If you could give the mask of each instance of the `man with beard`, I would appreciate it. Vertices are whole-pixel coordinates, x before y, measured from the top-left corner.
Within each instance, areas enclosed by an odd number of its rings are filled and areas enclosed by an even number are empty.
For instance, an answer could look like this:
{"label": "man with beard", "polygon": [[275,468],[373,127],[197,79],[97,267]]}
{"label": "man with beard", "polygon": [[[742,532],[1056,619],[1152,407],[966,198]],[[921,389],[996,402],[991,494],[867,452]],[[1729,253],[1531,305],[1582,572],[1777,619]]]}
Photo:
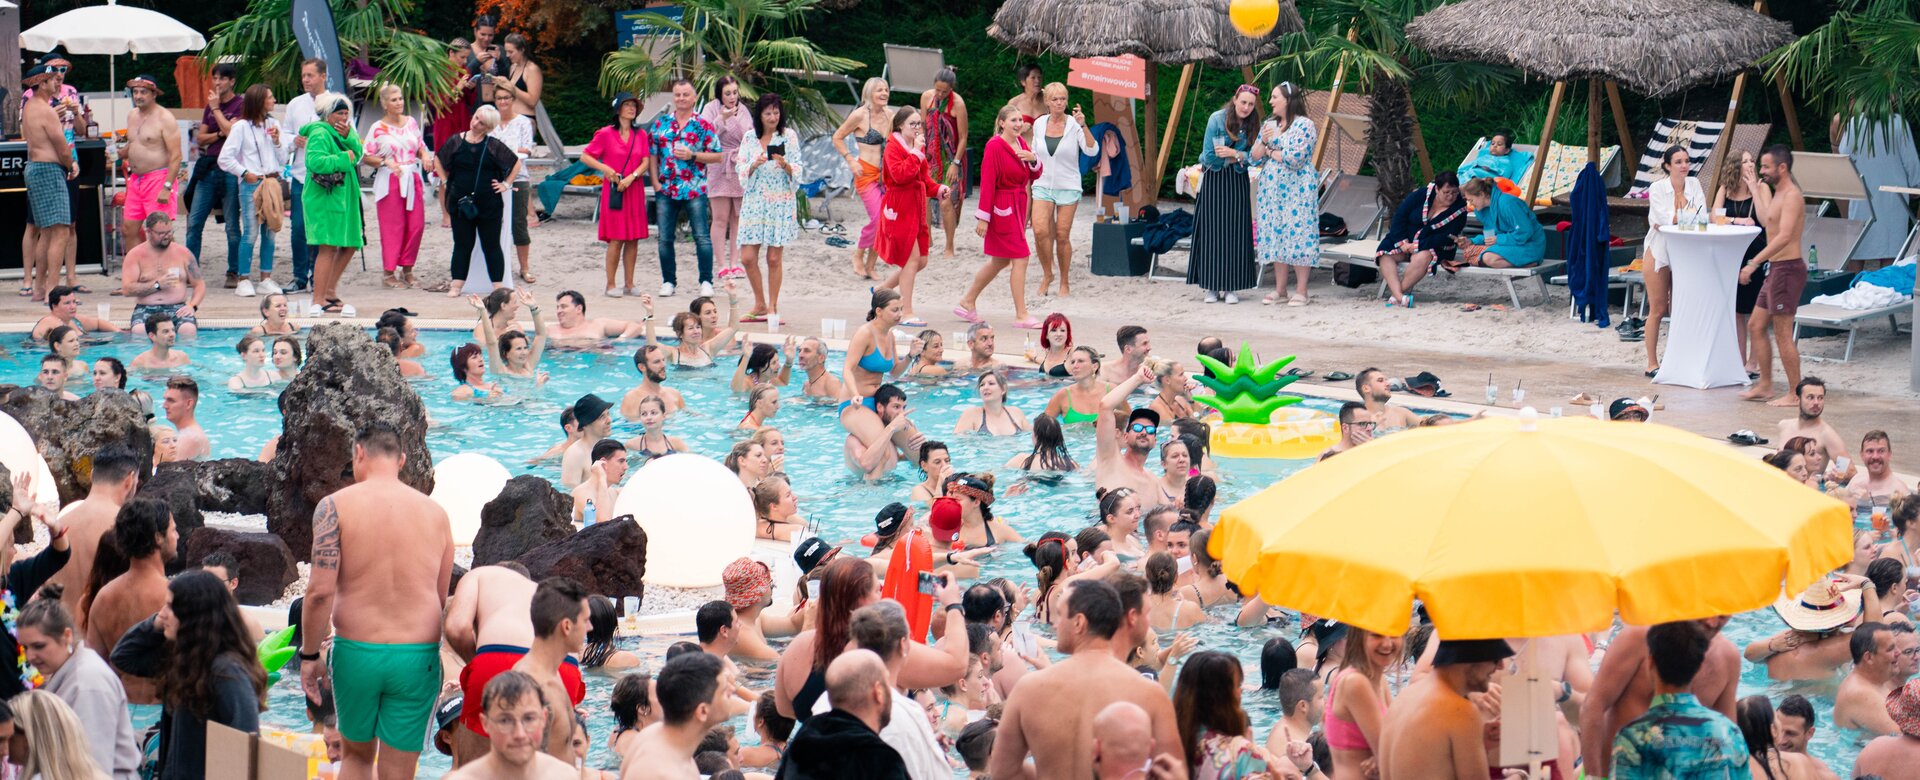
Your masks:
{"label": "man with beard", "polygon": [[1161,421],[1158,413],[1147,407],[1132,409],[1123,425],[1117,426],[1103,412],[1124,406],[1129,396],[1139,387],[1154,379],[1150,369],[1142,365],[1140,370],[1109,391],[1102,400],[1100,418],[1094,421],[1096,440],[1094,467],[1097,488],[1111,491],[1118,488],[1130,488],[1138,495],[1157,495],[1158,478],[1148,472],[1145,462],[1157,443],[1157,430]]}
{"label": "man with beard", "polygon": [[1378,430],[1396,430],[1418,426],[1419,418],[1412,412],[1402,407],[1390,405],[1391,395],[1389,379],[1383,371],[1373,366],[1360,371],[1355,380],[1355,388],[1366,407],[1376,421]]}
{"label": "man with beard", "polygon": [[1483,723],[1480,711],[1466,696],[1471,693],[1485,693],[1500,661],[1514,654],[1505,640],[1440,641],[1430,674],[1418,679],[1399,696],[1386,714],[1377,758],[1382,775],[1402,780],[1479,780],[1488,776],[1487,754],[1483,744]]}
{"label": "man with beard", "polygon": [[845,461],[849,469],[870,481],[882,479],[904,458],[917,449],[924,438],[908,418],[904,392],[894,384],[882,384],[873,397],[875,412],[885,426],[882,438],[870,445],[851,433],[846,436],[844,448]]}
{"label": "man with beard", "polygon": [[[149,498],[137,498],[121,507],[115,519],[112,531],[115,543],[129,562],[126,572],[105,584],[95,594],[85,618],[87,646],[97,648],[113,648],[130,628],[167,606],[170,598],[165,566],[177,556],[179,537],[171,510],[165,503]],[[130,676],[123,673],[121,677],[130,704],[156,704],[155,680]]]}
{"label": "man with beard", "polygon": [[[1778,428],[1779,441],[1786,442],[1798,437],[1810,438],[1818,442],[1827,453],[1829,468],[1841,482],[1853,477],[1856,472],[1843,438],[1823,417],[1827,388],[1822,378],[1810,375],[1801,379],[1793,388],[1798,407],[1798,416],[1780,421]],[[1849,459],[1848,467],[1843,472],[1838,467],[1839,459]]]}
{"label": "man with beard", "polygon": [[656,344],[648,344],[639,348],[634,355],[634,363],[643,379],[640,385],[627,392],[622,398],[619,411],[626,421],[636,421],[640,412],[640,402],[647,397],[656,397],[660,399],[668,415],[685,408],[685,399],[678,390],[667,388],[663,384],[667,378],[667,359],[665,349]]}
{"label": "man with beard", "polygon": [[[186,172],[183,163],[179,125],[172,113],[156,103],[161,91],[154,76],[142,74],[131,79],[125,84],[132,106],[124,138],[126,146],[118,155],[127,162],[126,195],[123,212],[122,235],[125,242],[134,243],[140,238],[143,224],[151,226],[151,215],[165,215],[171,221],[177,214],[176,189]],[[131,253],[126,260],[131,265]]]}
{"label": "man with beard", "polygon": [[188,250],[174,242],[174,219],[166,212],[152,212],[144,218],[147,240],[127,251],[121,273],[123,294],[135,299],[129,328],[139,331],[150,316],[161,313],[171,319],[179,336],[190,339],[197,334],[197,310],[207,291],[198,262]]}
{"label": "man with beard", "polygon": [[801,341],[797,350],[799,367],[806,373],[801,392],[809,399],[838,400],[842,394],[843,386],[840,379],[826,369],[827,349],[823,341],[816,337],[809,337]]}
{"label": "man with beard", "polygon": [[1740,397],[1750,401],[1767,401],[1771,407],[1795,407],[1796,397],[1790,393],[1768,401],[1773,392],[1771,347],[1777,344],[1788,387],[1799,386],[1801,362],[1793,334],[1793,321],[1808,279],[1809,268],[1802,258],[1802,236],[1805,219],[1805,199],[1792,174],[1792,152],[1783,144],[1769,147],[1761,156],[1757,174],[1769,187],[1759,187],[1752,174],[1747,172],[1746,187],[1753,196],[1755,213],[1769,238],[1766,247],[1748,259],[1739,276],[1741,284],[1747,283],[1763,262],[1768,264],[1768,273],[1748,322],[1748,342],[1760,375],[1756,383]]}
{"label": "man with beard", "polygon": [[[1656,694],[1654,672],[1647,662],[1650,652],[1647,627],[1627,626],[1617,635],[1602,660],[1580,711],[1579,724],[1584,765],[1588,777],[1609,777],[1614,739],[1625,725],[1646,713]],[[1740,650],[1719,633],[1730,618],[1724,615],[1694,621],[1710,641],[1703,661],[1688,686],[1695,698],[1707,707],[1731,718],[1735,710],[1741,663]]]}
{"label": "man with beard", "polygon": [[1895,497],[1908,494],[1909,490],[1897,477],[1891,463],[1891,444],[1889,434],[1882,430],[1871,430],[1863,436],[1860,455],[1861,465],[1865,466],[1865,473],[1857,475],[1847,483],[1849,495],[1857,506],[1863,501],[1877,507],[1887,506]]}

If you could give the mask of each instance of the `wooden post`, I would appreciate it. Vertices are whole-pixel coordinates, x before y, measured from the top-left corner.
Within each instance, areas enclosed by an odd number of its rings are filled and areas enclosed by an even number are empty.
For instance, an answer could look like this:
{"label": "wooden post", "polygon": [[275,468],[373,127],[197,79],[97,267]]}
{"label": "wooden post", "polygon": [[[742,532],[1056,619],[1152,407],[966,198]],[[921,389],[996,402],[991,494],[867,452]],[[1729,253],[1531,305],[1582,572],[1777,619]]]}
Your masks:
{"label": "wooden post", "polygon": [[1791,94],[1785,81],[1783,73],[1776,75],[1775,83],[1784,111],[1785,117],[1793,147],[1797,151],[1804,151],[1806,147]]}
{"label": "wooden post", "polygon": [[1616,83],[1610,80],[1603,84],[1609,100],[1626,165],[1638,167],[1639,154],[1635,145],[1634,136],[1627,122],[1623,103]]}
{"label": "wooden post", "polygon": [[1413,140],[1425,180],[1431,182],[1435,173],[1417,114],[1410,99],[1408,110],[1409,115],[1413,125]]}
{"label": "wooden post", "polygon": [[[1345,86],[1345,76],[1348,64],[1347,58],[1343,55],[1337,66],[1327,111],[1328,116],[1337,111]],[[1328,133],[1322,132],[1318,136],[1312,158],[1312,166],[1317,171],[1324,157]],[[1346,39],[1351,43],[1357,41],[1357,26],[1350,26]],[[1331,125],[1330,120],[1324,123]]]}
{"label": "wooden post", "polygon": [[1168,122],[1166,134],[1161,137],[1154,172],[1154,182],[1159,182],[1163,174],[1171,149],[1172,142],[1177,132],[1178,122],[1190,81],[1195,67],[1195,63],[1187,63],[1183,67]]}
{"label": "wooden post", "polygon": [[[1144,164],[1144,154],[1151,149],[1157,149],[1159,141],[1157,86],[1158,67],[1155,62],[1149,61],[1145,64],[1145,97],[1140,103],[1143,115],[1143,144],[1138,150],[1143,159],[1142,172],[1148,186],[1138,189],[1146,203],[1154,203],[1158,201],[1161,178],[1159,171],[1150,165]],[[1135,203],[1129,205],[1136,209],[1142,204]]]}
{"label": "wooden post", "polygon": [[1600,119],[1599,115],[1601,111],[1600,92],[1600,83],[1598,78],[1589,78],[1588,83],[1587,111],[1589,120],[1588,125],[1587,143],[1589,162],[1597,167],[1600,159]]}
{"label": "wooden post", "polygon": [[[0,124],[8,136],[19,132],[20,101],[22,73],[23,68],[9,67],[0,72],[0,87],[5,93],[4,105],[0,107]],[[0,61],[11,63],[21,62],[21,52],[19,43],[22,11],[16,7],[0,8]],[[102,124],[103,134],[111,129]],[[98,117],[103,122],[106,117]]]}
{"label": "wooden post", "polygon": [[1552,137],[1557,121],[1557,117],[1566,88],[1566,81],[1556,81],[1550,100],[1548,114],[1544,125],[1541,139],[1525,190],[1524,200],[1528,208],[1532,208],[1539,183],[1553,143]]}
{"label": "wooden post", "polygon": [[1725,122],[1722,133],[1717,137],[1708,157],[1704,191],[1710,200],[1714,197],[1722,164],[1716,164],[1717,159],[1730,143],[1736,129],[1739,104],[1749,76],[1749,71],[1743,71],[1736,76],[1726,113]]}

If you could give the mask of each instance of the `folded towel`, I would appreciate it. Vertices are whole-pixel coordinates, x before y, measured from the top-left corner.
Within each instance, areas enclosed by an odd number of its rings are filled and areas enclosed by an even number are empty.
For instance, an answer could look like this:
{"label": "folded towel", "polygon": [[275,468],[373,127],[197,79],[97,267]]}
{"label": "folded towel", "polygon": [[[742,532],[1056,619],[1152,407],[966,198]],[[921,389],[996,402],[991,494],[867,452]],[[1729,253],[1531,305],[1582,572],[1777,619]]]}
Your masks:
{"label": "folded towel", "polygon": [[1902,294],[1895,290],[1871,284],[1857,284],[1840,294],[1815,296],[1811,302],[1815,304],[1831,305],[1850,310],[1869,310],[1903,303],[1909,300],[1911,296]]}

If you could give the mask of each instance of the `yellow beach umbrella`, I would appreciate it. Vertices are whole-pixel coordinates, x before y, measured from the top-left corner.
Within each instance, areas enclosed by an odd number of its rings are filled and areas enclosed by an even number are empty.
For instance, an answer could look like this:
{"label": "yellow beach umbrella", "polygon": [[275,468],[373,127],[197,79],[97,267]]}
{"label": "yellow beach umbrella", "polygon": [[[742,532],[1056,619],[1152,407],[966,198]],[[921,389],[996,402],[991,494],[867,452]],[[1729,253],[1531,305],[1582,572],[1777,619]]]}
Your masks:
{"label": "yellow beach umbrella", "polygon": [[1616,610],[1626,622],[1640,625],[1757,610],[1847,562],[1852,554],[1850,513],[1845,505],[1722,443],[1660,425],[1575,419],[1530,419],[1493,419],[1397,433],[1316,464],[1225,510],[1209,547],[1230,580],[1272,604],[1394,635],[1407,629],[1414,598],[1421,599],[1441,635],[1451,639],[1537,637],[1601,630],[1610,625]]}

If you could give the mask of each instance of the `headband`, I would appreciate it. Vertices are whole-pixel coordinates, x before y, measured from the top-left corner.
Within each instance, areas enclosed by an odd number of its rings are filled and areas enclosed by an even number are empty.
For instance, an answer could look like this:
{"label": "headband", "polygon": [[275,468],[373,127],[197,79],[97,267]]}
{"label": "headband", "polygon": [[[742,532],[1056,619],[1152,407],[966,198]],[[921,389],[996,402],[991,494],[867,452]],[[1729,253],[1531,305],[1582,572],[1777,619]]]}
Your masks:
{"label": "headband", "polygon": [[949,486],[947,490],[965,495],[974,499],[982,505],[990,505],[994,500],[994,496],[987,488],[984,482],[970,476],[963,475],[955,479]]}

